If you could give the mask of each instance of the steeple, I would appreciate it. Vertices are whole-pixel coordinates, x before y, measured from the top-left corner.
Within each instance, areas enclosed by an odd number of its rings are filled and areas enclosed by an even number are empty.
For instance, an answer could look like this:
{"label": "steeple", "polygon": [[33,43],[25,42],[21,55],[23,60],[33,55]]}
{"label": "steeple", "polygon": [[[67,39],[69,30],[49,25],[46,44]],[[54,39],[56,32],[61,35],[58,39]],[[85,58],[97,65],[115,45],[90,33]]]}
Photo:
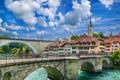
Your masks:
{"label": "steeple", "polygon": [[92,21],[90,16],[90,21],[89,26],[92,27]]}
{"label": "steeple", "polygon": [[94,37],[93,36],[93,29],[91,17],[90,18],[90,22],[88,28],[88,36]]}

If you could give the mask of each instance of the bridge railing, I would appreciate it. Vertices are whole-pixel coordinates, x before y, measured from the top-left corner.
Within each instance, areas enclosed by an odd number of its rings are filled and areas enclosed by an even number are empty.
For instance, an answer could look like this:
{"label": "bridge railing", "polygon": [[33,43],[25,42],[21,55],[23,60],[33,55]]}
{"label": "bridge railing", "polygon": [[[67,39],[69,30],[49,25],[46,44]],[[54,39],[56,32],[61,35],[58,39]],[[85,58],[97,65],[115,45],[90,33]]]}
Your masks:
{"label": "bridge railing", "polygon": [[0,60],[8,60],[21,59],[30,59],[35,58],[33,59],[37,58],[35,59],[40,58],[49,58],[53,57],[51,58],[55,57],[59,58],[57,57],[80,57],[84,56],[88,57],[93,56],[93,57],[98,56],[110,56],[110,54],[78,54],[76,55],[64,55],[60,56],[62,55],[58,56],[60,55],[55,56],[57,55],[47,56],[36,56],[38,57],[34,56],[8,56],[0,57]]}
{"label": "bridge railing", "polygon": [[66,59],[78,59],[82,58],[95,57],[100,57],[105,56],[103,57],[107,56],[111,56],[107,54],[81,54],[79,55],[69,55],[55,56],[48,56],[44,57],[40,56],[35,57],[29,56],[10,56],[0,57],[0,64],[6,64],[11,63],[24,62],[29,61],[27,62],[32,61],[40,61],[49,60],[53,60]]}

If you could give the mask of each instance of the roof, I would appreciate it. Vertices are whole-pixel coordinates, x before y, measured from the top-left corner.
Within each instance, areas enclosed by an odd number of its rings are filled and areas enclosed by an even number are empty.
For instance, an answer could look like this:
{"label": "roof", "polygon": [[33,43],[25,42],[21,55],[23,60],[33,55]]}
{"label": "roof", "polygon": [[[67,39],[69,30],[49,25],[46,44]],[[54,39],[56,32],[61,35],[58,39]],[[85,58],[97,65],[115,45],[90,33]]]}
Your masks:
{"label": "roof", "polygon": [[110,37],[104,41],[106,42],[104,43],[108,43],[119,42],[120,44],[120,36],[115,36],[114,37]]}
{"label": "roof", "polygon": [[[59,48],[59,47],[63,47],[65,44],[78,44],[79,46],[98,46],[100,44],[100,41],[97,38],[94,38],[86,35],[83,35],[77,39],[78,39],[67,41],[66,42],[60,42],[60,41],[59,42],[53,42],[50,44],[48,45],[48,48]],[[86,43],[86,44],[82,44],[82,45],[80,45],[80,43]],[[95,44],[89,44],[90,43],[94,42]],[[88,43],[88,44],[87,44]]]}

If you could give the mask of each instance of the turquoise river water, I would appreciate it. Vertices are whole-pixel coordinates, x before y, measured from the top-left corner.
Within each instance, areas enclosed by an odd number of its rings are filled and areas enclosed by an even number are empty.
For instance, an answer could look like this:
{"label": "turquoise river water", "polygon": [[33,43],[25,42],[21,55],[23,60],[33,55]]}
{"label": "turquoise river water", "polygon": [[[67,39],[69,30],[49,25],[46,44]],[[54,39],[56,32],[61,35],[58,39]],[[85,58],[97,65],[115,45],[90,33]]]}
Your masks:
{"label": "turquoise river water", "polygon": [[[103,73],[92,73],[84,71],[79,71],[79,74],[78,72],[79,76],[79,80],[120,80],[120,70],[112,69],[105,69],[101,72]],[[51,80],[47,78],[47,73],[45,69],[43,68],[39,69],[38,69],[31,73],[31,74],[27,76],[25,80]]]}
{"label": "turquoise river water", "polygon": [[103,73],[94,73],[94,74],[89,72],[83,71],[79,71],[79,80],[120,80],[120,70],[112,69],[105,69],[101,72]]}

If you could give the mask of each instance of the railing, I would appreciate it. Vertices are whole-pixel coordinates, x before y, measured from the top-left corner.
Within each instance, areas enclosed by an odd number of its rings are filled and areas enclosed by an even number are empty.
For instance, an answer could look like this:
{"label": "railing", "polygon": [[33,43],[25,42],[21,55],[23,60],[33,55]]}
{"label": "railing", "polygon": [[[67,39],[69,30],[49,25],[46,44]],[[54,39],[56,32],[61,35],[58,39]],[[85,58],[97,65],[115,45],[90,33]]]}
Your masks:
{"label": "railing", "polygon": [[13,64],[17,63],[21,63],[30,62],[45,61],[56,60],[61,60],[70,59],[74,59],[87,58],[96,57],[100,57],[111,56],[107,54],[80,54],[82,55],[77,55],[69,56],[71,55],[57,56],[52,56],[40,57],[36,57],[26,56],[28,57],[24,56],[20,56],[14,57],[16,56],[10,56],[0,57],[0,65],[4,64],[8,64],[15,63]]}

